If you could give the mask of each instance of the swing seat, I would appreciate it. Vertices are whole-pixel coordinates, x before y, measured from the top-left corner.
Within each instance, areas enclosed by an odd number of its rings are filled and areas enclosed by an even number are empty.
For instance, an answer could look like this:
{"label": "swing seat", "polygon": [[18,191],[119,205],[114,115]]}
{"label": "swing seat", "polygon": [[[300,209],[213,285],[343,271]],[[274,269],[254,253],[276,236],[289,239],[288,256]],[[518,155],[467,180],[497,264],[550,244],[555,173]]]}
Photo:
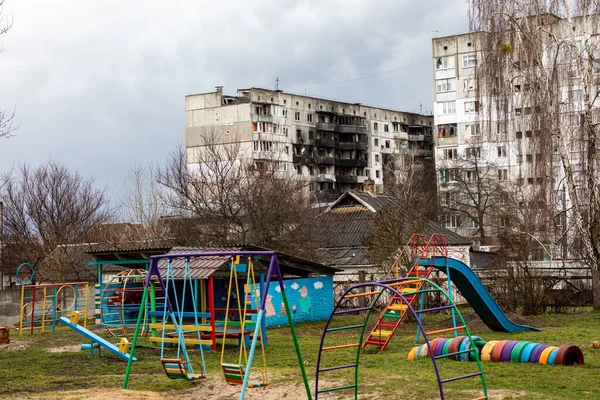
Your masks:
{"label": "swing seat", "polygon": [[[243,365],[235,364],[230,364],[222,363],[221,366],[227,383],[231,385],[242,385],[243,383],[245,372],[245,368]],[[257,381],[249,381],[247,386],[251,388],[258,387],[264,387],[269,386],[265,379],[265,375],[263,371],[257,368],[252,368],[251,371],[255,371],[259,372],[261,376],[261,380]]]}
{"label": "swing seat", "polygon": [[171,379],[184,379],[192,381],[200,380],[206,378],[206,376],[202,374],[193,374],[189,372],[188,365],[193,363],[191,361],[187,362],[183,360],[177,359],[162,359],[161,362],[164,370],[167,376]]}

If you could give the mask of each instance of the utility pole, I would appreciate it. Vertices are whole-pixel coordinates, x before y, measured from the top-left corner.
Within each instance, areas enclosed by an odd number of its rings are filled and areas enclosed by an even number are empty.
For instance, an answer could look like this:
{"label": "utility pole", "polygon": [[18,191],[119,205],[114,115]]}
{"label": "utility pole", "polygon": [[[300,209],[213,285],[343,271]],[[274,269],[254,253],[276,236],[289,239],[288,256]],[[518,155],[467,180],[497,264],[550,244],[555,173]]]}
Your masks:
{"label": "utility pole", "polygon": [[279,90],[279,79],[280,78],[276,77],[276,90]]}

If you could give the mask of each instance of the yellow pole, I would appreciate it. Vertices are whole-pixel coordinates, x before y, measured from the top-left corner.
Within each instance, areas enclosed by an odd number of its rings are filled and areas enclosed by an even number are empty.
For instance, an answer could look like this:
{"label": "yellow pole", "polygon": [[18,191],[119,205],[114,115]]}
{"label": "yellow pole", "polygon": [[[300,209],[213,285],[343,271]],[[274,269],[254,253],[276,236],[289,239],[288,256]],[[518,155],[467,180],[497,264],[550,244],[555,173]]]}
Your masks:
{"label": "yellow pole", "polygon": [[84,309],[83,316],[84,314],[83,325],[85,329],[87,326],[88,303],[88,299],[89,291],[88,284],[87,282],[84,286],[84,294],[85,298],[84,305]]}
{"label": "yellow pole", "polygon": [[23,331],[23,327],[24,307],[24,301],[25,285],[21,285],[22,290],[21,291],[21,298],[20,315],[19,332],[19,336],[21,336]]}

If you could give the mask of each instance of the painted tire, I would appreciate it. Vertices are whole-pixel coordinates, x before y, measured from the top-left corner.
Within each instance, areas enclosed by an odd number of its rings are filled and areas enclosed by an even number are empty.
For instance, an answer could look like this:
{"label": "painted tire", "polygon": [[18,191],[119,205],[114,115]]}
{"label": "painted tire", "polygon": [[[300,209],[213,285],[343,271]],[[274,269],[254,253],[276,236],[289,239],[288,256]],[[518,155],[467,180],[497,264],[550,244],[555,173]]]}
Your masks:
{"label": "painted tire", "polygon": [[531,363],[538,363],[540,357],[542,353],[546,348],[550,347],[549,345],[541,344],[534,348],[531,354],[529,361]]}
{"label": "painted tire", "polygon": [[419,348],[419,346],[415,347],[413,347],[408,354],[407,360],[409,361],[413,361],[415,358],[416,353]]}
{"label": "painted tire", "polygon": [[504,347],[511,341],[507,340],[502,340],[495,345],[493,350],[491,354],[491,361],[493,362],[497,362],[501,361],[502,354]]}
{"label": "painted tire", "polygon": [[549,346],[548,348],[544,349],[544,350],[541,354],[538,363],[540,364],[547,365],[550,354],[558,347],[555,346]]}
{"label": "painted tire", "polygon": [[[448,354],[458,352],[463,341],[469,338],[466,336],[457,336],[456,338],[452,339],[448,348]],[[449,357],[450,359],[455,360],[459,360],[458,355],[454,355]]]}
{"label": "painted tire", "polygon": [[474,342],[477,349],[477,354],[474,353],[476,352],[470,352],[469,355],[469,359],[470,361],[474,361],[481,360],[481,352],[483,348],[487,343],[486,341],[482,339],[478,336],[475,336],[479,339],[474,339]]}
{"label": "painted tire", "polygon": [[490,341],[482,348],[481,355],[481,360],[484,361],[491,361],[491,354],[495,346],[495,345],[499,343],[499,341]]}
{"label": "painted tire", "polygon": [[436,338],[429,342],[429,346],[430,345],[427,352],[427,356],[430,357],[432,356],[432,353],[435,357],[435,352],[438,342],[442,339],[440,338]]}
{"label": "painted tire", "polygon": [[[459,350],[460,351],[465,351],[471,349],[471,342],[467,336],[461,343]],[[460,354],[458,358],[461,361],[469,361],[473,352],[469,352],[461,354]],[[478,352],[477,346],[477,342],[482,340],[479,336],[472,336],[471,338]],[[475,361],[474,358],[473,361]]]}
{"label": "painted tire", "polygon": [[450,339],[448,339],[444,344],[442,350],[442,355],[444,355],[448,354],[449,351],[448,350],[452,340]]}
{"label": "painted tire", "polygon": [[420,346],[419,351],[419,358],[426,358],[427,356],[428,350],[428,346],[425,344],[424,344]]}
{"label": "painted tire", "polygon": [[548,358],[548,365],[554,365],[555,359],[559,349],[558,346],[556,349],[551,352]]}
{"label": "painted tire", "polygon": [[516,341],[511,341],[505,345],[501,355],[501,357],[500,361],[505,362],[510,362],[511,358],[511,355],[513,348],[520,342]]}
{"label": "painted tire", "polygon": [[531,353],[534,349],[536,347],[540,344],[538,343],[531,343],[524,347],[524,348],[522,352],[520,362],[522,363],[526,363],[528,362],[531,355]]}
{"label": "painted tire", "polygon": [[444,344],[448,341],[450,340],[443,338],[437,342],[435,350],[435,356],[439,356],[442,355]]}
{"label": "painted tire", "polygon": [[523,350],[527,345],[532,343],[533,342],[525,341],[521,341],[516,344],[513,349],[511,353],[511,362],[518,363],[521,361],[521,357]]}
{"label": "painted tire", "polygon": [[581,350],[578,346],[572,345],[564,345],[559,347],[558,351],[554,360],[554,365],[572,365],[576,364],[581,365],[584,363],[584,358],[583,354]]}

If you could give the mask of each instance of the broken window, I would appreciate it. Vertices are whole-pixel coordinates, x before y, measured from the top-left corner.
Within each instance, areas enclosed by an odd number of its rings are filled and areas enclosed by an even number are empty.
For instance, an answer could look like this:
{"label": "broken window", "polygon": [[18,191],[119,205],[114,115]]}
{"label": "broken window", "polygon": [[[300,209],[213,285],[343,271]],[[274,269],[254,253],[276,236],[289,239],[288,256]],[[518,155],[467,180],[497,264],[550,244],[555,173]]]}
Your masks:
{"label": "broken window", "polygon": [[474,113],[479,111],[479,105],[477,101],[467,101],[469,102],[465,102],[464,107],[465,105],[465,113]]}
{"label": "broken window", "polygon": [[473,55],[467,55],[462,57],[463,64],[463,68],[471,68],[477,66],[477,59],[476,55],[472,54]]}
{"label": "broken window", "polygon": [[300,112],[295,112],[295,121],[300,121]]}
{"label": "broken window", "polygon": [[455,56],[445,56],[443,57],[439,57],[436,61],[436,70],[441,70],[455,68]]}
{"label": "broken window", "polygon": [[307,114],[307,120],[308,122],[312,122],[313,120],[313,114]]}
{"label": "broken window", "polygon": [[456,89],[455,78],[448,78],[446,79],[440,79],[436,80],[436,93],[442,93],[446,92],[455,91]]}
{"label": "broken window", "polygon": [[497,151],[498,157],[499,157],[503,158],[507,156],[506,146],[504,145],[500,146],[497,146]]}
{"label": "broken window", "polygon": [[389,132],[389,125],[387,124],[382,125],[384,126],[384,132]]}
{"label": "broken window", "polygon": [[467,124],[465,127],[465,133],[469,136],[479,136],[480,134],[480,124],[478,123],[474,123],[476,124]]}
{"label": "broken window", "polygon": [[498,172],[498,177],[499,181],[504,181],[508,180],[508,170],[506,169],[499,169]]}
{"label": "broken window", "polygon": [[376,122],[374,122],[374,129],[373,127],[374,131],[378,131],[378,123]]}
{"label": "broken window", "polygon": [[449,160],[457,159],[458,157],[458,152],[457,148],[453,148],[449,149],[444,149],[443,151],[443,155],[444,159]]}

